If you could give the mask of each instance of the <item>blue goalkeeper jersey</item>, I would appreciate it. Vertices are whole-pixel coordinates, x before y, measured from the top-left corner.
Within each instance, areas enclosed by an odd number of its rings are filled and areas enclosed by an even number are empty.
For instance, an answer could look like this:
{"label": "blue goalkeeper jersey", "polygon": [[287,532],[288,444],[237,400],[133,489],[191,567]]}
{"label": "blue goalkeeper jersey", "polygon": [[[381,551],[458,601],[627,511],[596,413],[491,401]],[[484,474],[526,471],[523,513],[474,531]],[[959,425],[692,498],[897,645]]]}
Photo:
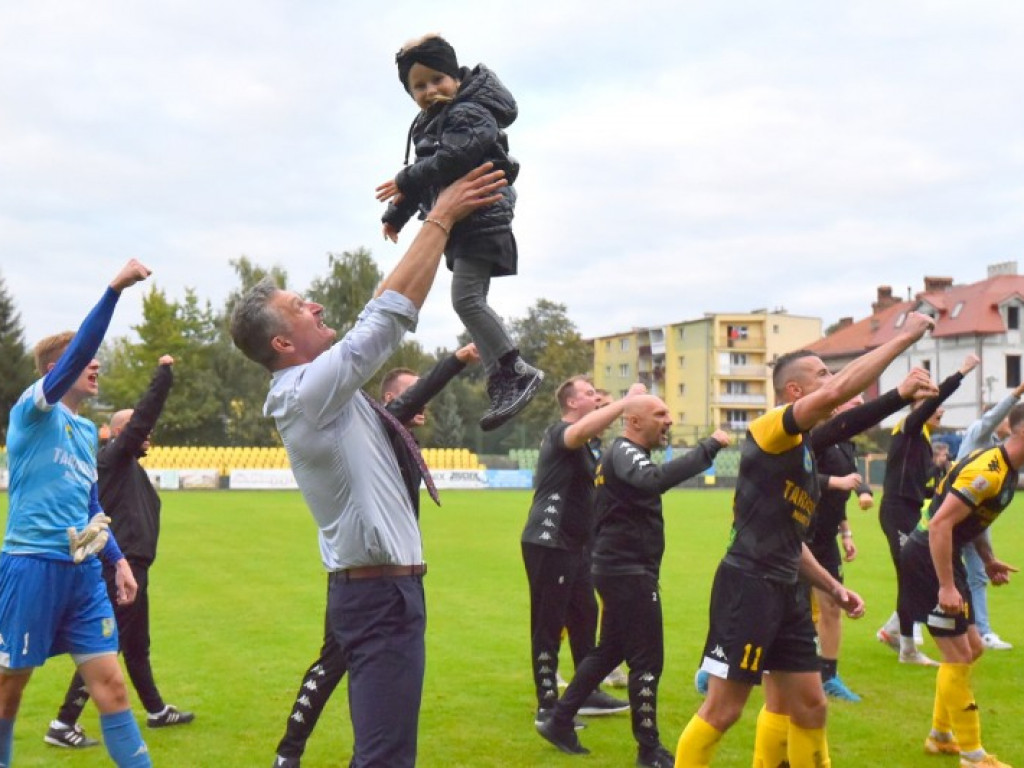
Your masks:
{"label": "blue goalkeeper jersey", "polygon": [[61,403],[48,404],[43,393],[43,378],[24,392],[11,412],[8,436],[10,483],[10,509],[3,548],[4,553],[49,555],[69,559],[67,527],[82,529],[88,522],[92,506],[90,499],[97,476],[96,467],[97,429],[91,421],[75,415]]}
{"label": "blue goalkeeper jersey", "polygon": [[24,392],[10,412],[7,440],[9,469],[9,512],[2,552],[12,554],[31,554],[70,560],[67,528],[84,528],[92,514],[101,511],[96,484],[97,429],[92,422],[76,415],[60,402],[96,354],[120,294],[108,287],[102,297],[86,318],[53,369]]}

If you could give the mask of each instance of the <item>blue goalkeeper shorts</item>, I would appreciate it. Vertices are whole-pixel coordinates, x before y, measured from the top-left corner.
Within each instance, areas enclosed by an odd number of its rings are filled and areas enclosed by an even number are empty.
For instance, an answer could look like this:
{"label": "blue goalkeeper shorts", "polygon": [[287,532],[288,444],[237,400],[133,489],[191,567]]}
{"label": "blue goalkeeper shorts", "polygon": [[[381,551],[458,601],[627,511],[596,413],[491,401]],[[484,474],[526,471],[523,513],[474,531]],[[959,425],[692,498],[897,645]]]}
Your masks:
{"label": "blue goalkeeper shorts", "polygon": [[83,654],[118,652],[118,635],[114,614],[102,576],[102,567],[98,558],[91,558],[80,564],[28,555],[5,554],[0,555],[0,665],[13,670],[41,667],[47,658],[64,653]]}

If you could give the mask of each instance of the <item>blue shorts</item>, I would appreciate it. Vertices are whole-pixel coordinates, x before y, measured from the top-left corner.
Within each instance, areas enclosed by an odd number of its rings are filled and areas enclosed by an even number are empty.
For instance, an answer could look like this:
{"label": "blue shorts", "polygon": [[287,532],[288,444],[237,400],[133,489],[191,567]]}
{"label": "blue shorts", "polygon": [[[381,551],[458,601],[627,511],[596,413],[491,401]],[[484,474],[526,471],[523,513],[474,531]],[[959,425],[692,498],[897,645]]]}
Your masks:
{"label": "blue shorts", "polygon": [[90,654],[118,651],[118,636],[114,614],[102,576],[102,566],[97,558],[91,558],[81,564],[26,555],[3,554],[0,558],[0,665],[12,669],[24,669],[42,666],[47,658],[64,653]]}

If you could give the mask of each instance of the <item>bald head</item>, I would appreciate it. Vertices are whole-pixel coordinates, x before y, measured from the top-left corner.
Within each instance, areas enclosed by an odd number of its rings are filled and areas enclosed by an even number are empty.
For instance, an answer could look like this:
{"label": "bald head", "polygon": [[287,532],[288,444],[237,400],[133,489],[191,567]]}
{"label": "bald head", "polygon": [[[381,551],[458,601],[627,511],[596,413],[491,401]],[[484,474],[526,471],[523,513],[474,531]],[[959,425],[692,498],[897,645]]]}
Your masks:
{"label": "bald head", "polygon": [[668,431],[673,423],[667,406],[659,397],[652,395],[636,395],[626,399],[623,414],[625,426],[624,437],[650,450],[661,445],[667,444]]}
{"label": "bald head", "polygon": [[133,409],[125,409],[115,412],[111,417],[109,423],[111,437],[115,437],[122,431],[129,421],[133,413]]}

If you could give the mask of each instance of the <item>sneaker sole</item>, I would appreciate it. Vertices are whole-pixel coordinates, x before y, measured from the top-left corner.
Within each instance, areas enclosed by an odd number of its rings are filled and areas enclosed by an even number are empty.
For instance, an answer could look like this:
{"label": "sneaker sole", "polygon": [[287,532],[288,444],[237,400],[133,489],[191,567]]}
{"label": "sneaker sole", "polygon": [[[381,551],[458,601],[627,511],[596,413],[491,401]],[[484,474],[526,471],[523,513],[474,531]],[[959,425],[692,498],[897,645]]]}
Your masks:
{"label": "sneaker sole", "polygon": [[544,373],[539,371],[527,387],[512,405],[502,411],[487,415],[480,419],[479,426],[482,431],[491,431],[499,427],[517,415],[531,402],[544,379]]}
{"label": "sneaker sole", "polygon": [[156,723],[147,721],[147,727],[152,728],[162,728],[173,727],[190,724],[195,719],[194,718],[180,719],[173,722],[156,722]]}
{"label": "sneaker sole", "polygon": [[90,742],[73,745],[49,736],[44,736],[44,742],[49,745],[62,748],[73,749],[85,749],[98,746],[99,742],[95,740],[91,740]]}
{"label": "sneaker sole", "polygon": [[548,721],[544,724],[536,728],[538,734],[547,741],[561,751],[567,754],[585,755],[591,752],[576,741],[575,745],[560,741],[556,736],[550,735],[547,731],[546,725]]}
{"label": "sneaker sole", "polygon": [[593,708],[583,707],[578,711],[578,715],[591,717],[598,716],[603,716],[623,713],[624,712],[628,712],[630,708],[628,704],[627,705],[611,708]]}

